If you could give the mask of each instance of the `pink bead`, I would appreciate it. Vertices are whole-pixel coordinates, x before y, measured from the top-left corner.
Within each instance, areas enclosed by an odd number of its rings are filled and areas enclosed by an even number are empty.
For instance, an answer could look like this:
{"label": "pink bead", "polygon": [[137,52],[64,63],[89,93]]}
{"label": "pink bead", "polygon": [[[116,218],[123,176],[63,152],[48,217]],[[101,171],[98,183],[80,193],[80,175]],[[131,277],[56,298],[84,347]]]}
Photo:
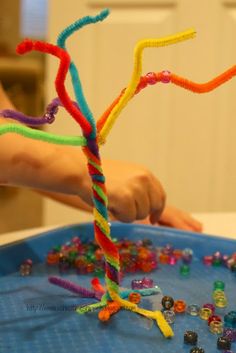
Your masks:
{"label": "pink bead", "polygon": [[171,72],[167,70],[163,70],[165,71],[162,71],[162,75],[161,80],[162,83],[169,83],[171,80]]}
{"label": "pink bead", "polygon": [[169,260],[169,264],[173,266],[174,265],[177,263],[177,260],[175,256],[170,256]]}
{"label": "pink bead", "polygon": [[215,306],[211,303],[206,303],[202,306],[205,308],[209,308],[212,312],[213,315],[215,312]]}
{"label": "pink bead", "polygon": [[153,85],[157,82],[157,78],[155,73],[154,72],[150,72],[146,74],[146,77],[149,85]]}

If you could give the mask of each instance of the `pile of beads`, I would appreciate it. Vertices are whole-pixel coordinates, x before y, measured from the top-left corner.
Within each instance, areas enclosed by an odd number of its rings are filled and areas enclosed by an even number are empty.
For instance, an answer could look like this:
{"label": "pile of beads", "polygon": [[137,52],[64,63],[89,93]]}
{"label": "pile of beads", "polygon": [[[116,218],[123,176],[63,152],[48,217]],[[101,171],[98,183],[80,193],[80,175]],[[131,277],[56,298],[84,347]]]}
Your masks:
{"label": "pile of beads", "polygon": [[[150,272],[158,267],[158,263],[163,264],[175,265],[181,259],[183,263],[180,269],[180,273],[184,276],[188,275],[190,270],[189,265],[191,263],[193,255],[193,251],[187,248],[182,250],[178,249],[174,249],[172,245],[168,244],[163,247],[159,248],[154,247],[151,240],[145,239],[136,242],[125,239],[121,240],[115,240],[115,244],[119,250],[120,258],[120,263],[121,273]],[[104,275],[105,263],[103,253],[97,244],[93,241],[84,243],[77,235],[63,245],[54,246],[53,249],[48,252],[46,261],[48,265],[58,265],[60,272],[64,272],[71,268],[76,269],[79,274],[83,274],[92,273],[99,277]]]}
{"label": "pile of beads", "polygon": [[[57,265],[62,273],[63,272],[71,268],[75,268],[79,274],[93,273],[98,277],[104,274],[105,265],[103,253],[97,244],[93,241],[85,243],[82,242],[79,237],[74,237],[72,240],[62,245],[55,246],[47,255],[47,259],[46,261],[48,265]],[[116,241],[116,245],[119,249],[120,257],[121,273],[133,273],[138,271],[145,272],[149,272],[157,268],[157,254],[156,250],[148,239],[144,239],[143,241],[133,242],[127,239]]]}
{"label": "pile of beads", "polygon": [[168,244],[163,247],[157,249],[158,255],[158,260],[160,264],[165,264],[174,265],[180,260],[182,260],[183,264],[188,265],[192,262],[193,253],[192,249],[186,248],[182,250],[180,249],[174,249],[174,247],[170,244]]}
{"label": "pile of beads", "polygon": [[236,272],[236,253],[234,253],[231,255],[223,255],[220,251],[216,251],[215,253],[211,255],[207,255],[202,258],[204,264],[210,266],[224,266],[228,268],[234,272]]}
{"label": "pile of beads", "polygon": [[31,259],[29,259],[25,260],[20,266],[20,270],[19,271],[21,276],[28,276],[30,275],[32,271],[32,267],[33,263]]}

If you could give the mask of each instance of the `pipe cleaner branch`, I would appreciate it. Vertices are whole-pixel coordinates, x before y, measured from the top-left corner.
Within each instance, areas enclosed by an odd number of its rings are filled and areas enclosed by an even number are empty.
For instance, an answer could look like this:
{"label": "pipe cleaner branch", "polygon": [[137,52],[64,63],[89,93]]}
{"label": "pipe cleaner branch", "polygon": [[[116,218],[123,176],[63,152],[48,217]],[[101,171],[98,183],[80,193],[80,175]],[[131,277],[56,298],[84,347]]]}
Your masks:
{"label": "pipe cleaner branch", "polygon": [[142,69],[142,53],[145,48],[150,47],[158,47],[165,46],[177,43],[195,37],[195,31],[191,29],[184,32],[178,33],[174,35],[165,37],[163,38],[142,40],[138,42],[135,48],[134,55],[134,67],[132,76],[127,88],[119,101],[117,105],[116,104],[110,113],[109,116],[101,130],[99,138],[100,139],[100,143],[104,143],[106,138],[110,131],[114,123],[121,111],[125,106],[133,95],[135,91],[139,81],[141,75]]}
{"label": "pipe cleaner branch", "polygon": [[79,136],[62,136],[48,133],[43,131],[31,129],[31,128],[15,124],[6,124],[4,125],[0,125],[0,135],[3,135],[7,133],[16,133],[25,137],[33,139],[60,145],[81,146],[86,146],[87,142],[85,137]]}
{"label": "pipe cleaner branch", "polygon": [[[204,83],[198,83],[182,77],[177,75],[173,73],[169,73],[169,82],[192,92],[195,93],[201,94],[210,92],[222,85],[233,78],[236,74],[236,64],[221,74],[210,80]],[[157,73],[151,72],[141,77],[138,84],[135,92],[133,96],[138,93],[149,85],[153,85],[159,82],[168,83],[164,79],[164,75],[166,71],[164,71]],[[102,115],[97,122],[97,128],[99,134],[113,108],[117,105],[125,91],[125,89],[123,89],[120,94],[111,104]]]}
{"label": "pipe cleaner branch", "polygon": [[57,93],[62,103],[74,119],[78,122],[82,129],[84,135],[89,136],[92,131],[91,125],[76,106],[72,102],[65,88],[64,84],[66,77],[70,64],[70,57],[68,53],[64,50],[52,44],[47,43],[39,41],[34,41],[26,39],[20,43],[17,47],[17,54],[24,54],[33,50],[51,54],[59,58],[60,59],[60,63],[58,71],[55,82]]}
{"label": "pipe cleaner branch", "polygon": [[[79,104],[81,110],[84,115],[88,120],[92,126],[92,130],[91,137],[96,137],[96,126],[94,118],[85,98],[83,91],[79,73],[73,61],[71,61],[69,69],[73,86],[74,93],[78,104]],[[85,26],[91,24],[97,23],[99,21],[103,21],[109,14],[109,10],[105,9],[95,16],[86,16],[80,19],[69,26],[62,31],[59,35],[57,41],[57,45],[62,48],[67,49],[65,43],[67,38],[73,34],[74,32],[79,30]]]}

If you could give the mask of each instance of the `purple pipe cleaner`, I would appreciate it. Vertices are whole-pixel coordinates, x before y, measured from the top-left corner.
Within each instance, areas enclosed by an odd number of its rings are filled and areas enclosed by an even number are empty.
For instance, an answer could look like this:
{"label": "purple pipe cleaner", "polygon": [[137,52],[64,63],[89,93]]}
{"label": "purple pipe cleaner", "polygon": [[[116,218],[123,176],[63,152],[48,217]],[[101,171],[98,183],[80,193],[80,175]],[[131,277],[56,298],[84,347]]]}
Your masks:
{"label": "purple pipe cleaner", "polygon": [[50,283],[51,283],[58,286],[68,290],[72,292],[80,295],[84,297],[90,298],[94,298],[95,296],[95,292],[87,289],[67,280],[54,276],[50,276],[48,279]]}
{"label": "purple pipe cleaner", "polygon": [[[49,103],[46,109],[46,111],[44,115],[40,117],[34,117],[28,116],[20,112],[13,110],[8,109],[2,110],[0,112],[0,116],[2,116],[6,118],[11,118],[27,125],[36,126],[46,124],[51,124],[53,123],[55,119],[55,115],[57,114],[59,106],[63,106],[59,98],[54,98],[51,103]],[[77,102],[73,102],[77,107],[79,109]]]}

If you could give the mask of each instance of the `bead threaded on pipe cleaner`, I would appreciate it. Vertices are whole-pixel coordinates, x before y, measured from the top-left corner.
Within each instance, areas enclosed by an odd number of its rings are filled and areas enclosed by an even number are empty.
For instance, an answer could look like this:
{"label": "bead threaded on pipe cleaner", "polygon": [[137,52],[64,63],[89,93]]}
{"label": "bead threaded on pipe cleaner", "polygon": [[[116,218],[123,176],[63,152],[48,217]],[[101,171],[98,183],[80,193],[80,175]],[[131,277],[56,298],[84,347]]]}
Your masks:
{"label": "bead threaded on pipe cleaner", "polygon": [[87,120],[80,111],[73,103],[69,97],[64,84],[65,80],[70,64],[70,57],[68,53],[64,50],[52,44],[46,43],[39,41],[34,41],[26,39],[20,43],[17,47],[17,53],[24,54],[33,50],[51,54],[59,58],[60,60],[59,68],[57,74],[55,82],[56,89],[59,97],[63,105],[74,119],[76,120],[82,129],[84,135],[89,136],[92,130],[91,124]]}
{"label": "bead threaded on pipe cleaner", "polygon": [[102,143],[104,142],[114,123],[122,109],[123,109],[133,95],[135,91],[139,81],[141,75],[142,69],[142,53],[145,48],[150,47],[158,47],[165,46],[173,44],[190,39],[194,37],[196,33],[194,30],[191,29],[186,31],[173,35],[158,39],[152,39],[142,40],[137,43],[134,52],[134,64],[133,73],[129,84],[127,88],[119,101],[117,105],[116,104],[110,113],[109,116],[101,130],[99,138]]}
{"label": "bead threaded on pipe cleaner", "polygon": [[[172,83],[187,90],[193,91],[191,92],[196,93],[202,94],[203,93],[207,93],[217,88],[221,85],[232,79],[236,74],[236,64],[221,74],[217,76],[211,80],[205,83],[197,83],[190,80],[186,78],[181,77],[173,73],[170,74],[170,83]],[[124,88],[118,97],[117,97],[98,120],[97,124],[98,134],[104,125],[110,114],[114,106],[117,105],[121,97],[124,93],[125,89]],[[156,76],[155,82],[150,82],[150,76],[146,81],[147,84],[139,89],[138,88],[140,84],[150,73],[146,74],[146,76],[141,77],[139,83],[135,92],[136,95],[141,90],[147,87],[147,85],[152,85],[162,81],[162,77],[163,71],[158,73],[152,73],[152,76]]]}

